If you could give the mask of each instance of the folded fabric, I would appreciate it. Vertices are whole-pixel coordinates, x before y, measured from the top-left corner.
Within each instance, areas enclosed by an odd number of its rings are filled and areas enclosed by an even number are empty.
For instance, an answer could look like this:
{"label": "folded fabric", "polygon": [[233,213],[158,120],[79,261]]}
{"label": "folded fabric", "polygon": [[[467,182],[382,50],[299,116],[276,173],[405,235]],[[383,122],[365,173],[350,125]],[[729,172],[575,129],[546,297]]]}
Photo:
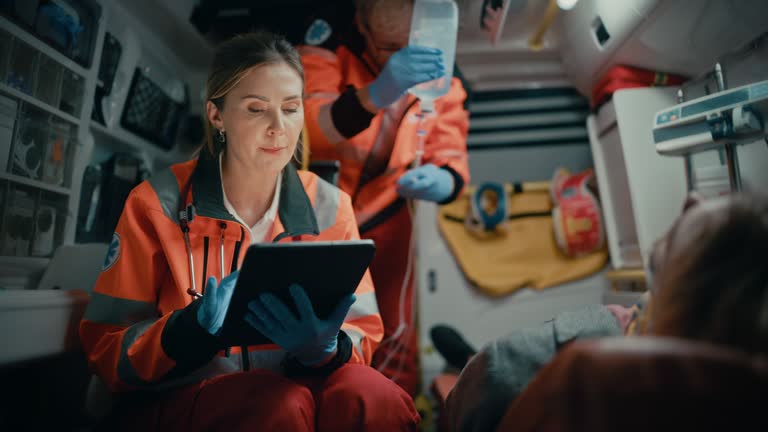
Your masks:
{"label": "folded fabric", "polygon": [[503,296],[523,287],[541,289],[585,277],[603,268],[607,260],[606,249],[574,258],[567,257],[557,246],[553,232],[553,224],[551,215],[552,203],[548,191],[515,193],[509,197],[510,218],[506,223],[503,235],[476,236],[468,231],[463,222],[470,205],[467,195],[439,208],[438,215],[438,227],[467,279],[483,292],[492,296]]}

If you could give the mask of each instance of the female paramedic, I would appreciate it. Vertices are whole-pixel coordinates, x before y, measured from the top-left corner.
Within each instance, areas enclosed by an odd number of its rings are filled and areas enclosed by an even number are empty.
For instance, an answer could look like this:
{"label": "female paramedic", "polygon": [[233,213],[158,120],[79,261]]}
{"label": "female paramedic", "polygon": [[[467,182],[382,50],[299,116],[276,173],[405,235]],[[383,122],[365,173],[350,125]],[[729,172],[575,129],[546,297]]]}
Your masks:
{"label": "female paramedic", "polygon": [[307,431],[414,430],[419,419],[409,395],[368,365],[383,332],[370,275],[366,274],[355,294],[342,302],[326,321],[315,316],[301,287],[290,287],[300,313],[292,314],[276,297],[264,296],[250,303],[246,320],[278,345],[248,347],[232,356],[216,341],[247,245],[258,242],[339,240],[359,238],[349,196],[308,172],[297,172],[290,162],[303,126],[303,68],[298,54],[286,40],[268,33],[255,33],[236,37],[218,47],[207,81],[208,144],[196,160],[172,166],[136,187],[129,196],[79,332],[92,369],[117,393],[117,405],[106,421],[108,429],[145,430],[296,430]]}
{"label": "female paramedic", "polygon": [[[339,187],[351,195],[360,234],[377,242],[377,252],[371,268],[386,335],[376,354],[372,364],[414,396],[418,381],[416,332],[413,327],[412,222],[406,199],[417,199],[446,204],[456,198],[469,178],[466,144],[469,119],[463,104],[467,96],[459,79],[453,77],[449,93],[434,102],[434,111],[421,119],[420,105],[415,97],[405,94],[411,86],[443,76],[444,68],[440,51],[416,46],[407,46],[414,0],[356,0],[355,23],[345,22],[338,7],[317,18],[307,30],[305,43],[300,49],[307,76],[305,101],[312,158],[341,160]],[[423,157],[418,151],[418,133],[426,134]],[[420,166],[409,169],[414,160],[424,161]]]}

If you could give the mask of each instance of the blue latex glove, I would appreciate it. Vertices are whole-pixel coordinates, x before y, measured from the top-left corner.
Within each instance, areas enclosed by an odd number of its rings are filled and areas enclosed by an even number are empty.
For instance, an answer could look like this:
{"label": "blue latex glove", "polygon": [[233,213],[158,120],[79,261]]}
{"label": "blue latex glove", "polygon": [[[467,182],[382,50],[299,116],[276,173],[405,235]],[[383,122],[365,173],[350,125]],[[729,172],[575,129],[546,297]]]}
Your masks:
{"label": "blue latex glove", "polygon": [[426,164],[408,171],[399,178],[397,182],[398,187],[397,191],[402,197],[437,202],[441,202],[450,197],[453,192],[454,186],[454,178],[449,172],[432,164]]}
{"label": "blue latex glove", "polygon": [[438,49],[419,46],[408,46],[396,52],[390,57],[379,76],[369,85],[368,89],[371,101],[379,109],[386,107],[396,101],[412,86],[439,78],[445,74],[445,68],[442,57],[442,51]]}
{"label": "blue latex glove", "polygon": [[346,316],[356,298],[353,293],[342,300],[326,320],[319,319],[316,315],[310,300],[301,286],[295,284],[288,287],[298,311],[298,317],[282,302],[274,294],[267,293],[260,295],[259,299],[249,302],[245,319],[251,326],[270,339],[287,352],[295,356],[298,361],[305,365],[310,366],[318,364],[327,359],[336,352],[338,334]]}
{"label": "blue latex glove", "polygon": [[217,283],[216,278],[212,276],[208,278],[203,298],[200,300],[201,304],[197,311],[197,317],[198,323],[212,335],[216,335],[220,332],[234,289],[239,272],[238,270],[223,278],[221,282]]}

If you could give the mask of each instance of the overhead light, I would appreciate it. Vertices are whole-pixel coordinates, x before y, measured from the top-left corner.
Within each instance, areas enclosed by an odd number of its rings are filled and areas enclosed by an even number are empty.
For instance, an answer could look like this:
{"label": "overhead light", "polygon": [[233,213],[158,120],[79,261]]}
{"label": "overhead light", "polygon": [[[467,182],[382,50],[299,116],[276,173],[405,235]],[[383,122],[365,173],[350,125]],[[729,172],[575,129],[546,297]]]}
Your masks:
{"label": "overhead light", "polygon": [[563,10],[569,10],[573,8],[579,0],[557,0],[557,5]]}

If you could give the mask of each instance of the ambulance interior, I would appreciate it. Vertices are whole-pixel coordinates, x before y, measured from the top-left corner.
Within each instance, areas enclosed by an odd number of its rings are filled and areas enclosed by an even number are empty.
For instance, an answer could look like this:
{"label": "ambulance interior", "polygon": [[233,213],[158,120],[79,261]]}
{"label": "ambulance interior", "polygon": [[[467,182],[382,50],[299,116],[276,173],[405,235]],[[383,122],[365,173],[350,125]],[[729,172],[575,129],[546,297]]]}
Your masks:
{"label": "ambulance interior", "polygon": [[[634,304],[647,287],[648,257],[653,242],[671,227],[690,189],[710,198],[739,190],[768,191],[768,143],[764,121],[768,112],[768,3],[763,0],[458,0],[459,24],[455,69],[467,88],[470,129],[467,142],[472,189],[489,182],[507,185],[505,190],[539,191],[551,211],[550,195],[558,168],[576,175],[592,168],[599,192],[601,247],[577,264],[561,260],[540,272],[520,242],[510,255],[500,248],[480,249],[481,260],[455,251],[473,249],[463,246],[466,201],[447,210],[429,202],[417,205],[415,247],[416,309],[422,394],[418,402],[424,430],[435,430],[441,401],[457,376],[446,370],[446,360],[433,345],[430,329],[449,324],[477,348],[517,328],[544,322],[560,312],[591,304]],[[163,0],[4,0],[0,4],[0,191],[0,375],[3,383],[0,430],[56,423],[63,430],[88,430],[109,406],[109,400],[94,395],[78,336],[78,324],[89,301],[89,293],[101,269],[116,220],[126,195],[135,184],[172,164],[190,159],[201,143],[205,77],[217,41],[261,26],[290,33],[316,8],[332,0]],[[706,109],[741,118],[746,132],[709,140],[666,124],[678,104],[706,99]],[[67,28],[45,22],[46,7],[76,20],[80,27],[76,48],[67,38]],[[730,105],[712,95],[747,86],[751,100]],[[551,229],[521,235],[520,241],[554,243]],[[699,111],[696,123],[715,128]],[[491,18],[485,11],[488,6],[499,11]],[[162,113],[146,106],[162,103]]]}

